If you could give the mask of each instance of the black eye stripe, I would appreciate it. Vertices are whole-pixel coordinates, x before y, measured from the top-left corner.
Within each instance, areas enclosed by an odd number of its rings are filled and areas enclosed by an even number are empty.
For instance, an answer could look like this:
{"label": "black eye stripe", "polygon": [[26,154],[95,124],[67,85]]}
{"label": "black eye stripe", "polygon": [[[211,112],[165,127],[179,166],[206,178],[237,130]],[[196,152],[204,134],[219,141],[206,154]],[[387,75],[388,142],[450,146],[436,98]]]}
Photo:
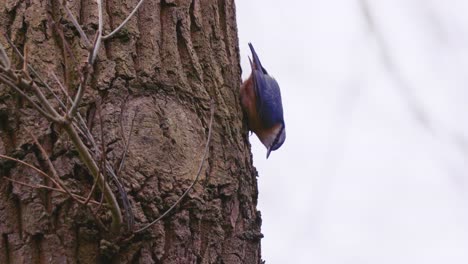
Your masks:
{"label": "black eye stripe", "polygon": [[276,145],[278,143],[280,136],[282,133],[284,129],[284,124],[281,128],[281,129],[277,135],[276,136],[272,144],[272,147]]}

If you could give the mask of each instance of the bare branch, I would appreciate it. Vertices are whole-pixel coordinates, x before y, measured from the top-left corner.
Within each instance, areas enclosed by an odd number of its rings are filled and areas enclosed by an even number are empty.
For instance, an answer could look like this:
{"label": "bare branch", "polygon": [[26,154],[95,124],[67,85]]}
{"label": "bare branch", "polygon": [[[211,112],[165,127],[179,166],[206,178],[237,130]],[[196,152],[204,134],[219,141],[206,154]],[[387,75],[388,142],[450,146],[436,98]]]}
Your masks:
{"label": "bare branch", "polygon": [[120,122],[121,131],[124,144],[124,151],[123,151],[119,167],[116,173],[114,175],[113,170],[110,170],[110,173],[116,181],[116,184],[118,188],[122,198],[122,200],[126,214],[126,217],[128,225],[128,230],[132,230],[134,225],[134,217],[127,195],[125,191],[118,180],[118,176],[119,176],[124,166],[128,151],[134,126],[134,124],[138,111],[136,110],[132,119],[131,126],[129,132],[128,141],[125,136],[123,129],[122,114],[124,110],[124,105],[121,109]]}
{"label": "bare branch", "polygon": [[34,170],[43,176],[52,180],[50,176],[43,171],[33,165],[18,159],[8,156],[0,154],[0,158],[2,158],[16,162],[28,167]]}
{"label": "bare branch", "polygon": [[[67,108],[66,107],[65,102],[63,102],[55,92],[51,90],[50,92],[51,92],[54,97],[59,103],[62,110],[66,112]],[[59,80],[58,79],[58,78],[53,71],[51,73],[54,78],[62,91],[64,90],[63,86]]]}
{"label": "bare branch", "polygon": [[76,113],[82,98],[84,94],[85,88],[87,82],[88,76],[88,70],[85,70],[83,81],[79,84],[78,89],[78,91],[76,95],[72,105],[68,113],[68,115],[71,119],[72,118],[74,117]]}
{"label": "bare branch", "polygon": [[140,1],[132,11],[122,23],[115,29],[110,33],[109,34],[102,37],[103,40],[106,40],[114,36],[117,32],[123,28],[134,15],[138,10],[141,5],[143,4],[144,0],[140,0]]}
{"label": "bare branch", "polygon": [[56,117],[55,117],[48,113],[37,104],[34,101],[34,100],[25,93],[10,80],[5,77],[6,76],[0,75],[0,82],[1,82],[11,87],[32,105],[39,113],[50,121],[56,123],[62,123],[62,120]]}
{"label": "bare branch", "polygon": [[[71,121],[76,117],[78,108],[84,95],[85,91],[93,70],[93,64],[97,56],[102,40],[103,17],[102,10],[102,0],[97,0],[98,4],[99,20],[99,29],[93,44],[93,48],[89,51],[87,63],[82,67],[82,74],[76,95],[75,95],[71,106],[65,117],[61,117],[48,101],[40,89],[33,81],[27,82],[12,72],[7,72],[0,76],[0,81],[13,88],[28,101],[44,116],[52,122],[59,123],[67,133],[74,146],[76,147],[82,161],[93,176],[101,190],[105,199],[109,206],[112,216],[111,231],[115,234],[119,234],[122,222],[122,217],[118,202],[109,185],[105,180],[98,167],[95,159],[83,141],[78,133],[77,124]],[[24,61],[24,66],[30,68],[34,73],[55,96],[52,89],[45,83],[28,63],[11,41],[8,40],[10,44]],[[82,133],[92,141],[94,147],[96,145],[85,123],[81,125],[83,129]],[[23,90],[32,89],[41,106],[34,102]],[[83,122],[82,118],[78,114],[80,122]],[[28,76],[26,70],[24,76]],[[63,108],[64,103],[60,101]],[[60,89],[64,90],[61,84]],[[17,80],[17,85],[13,80]],[[120,191],[122,187],[118,186]],[[82,201],[88,201],[87,198]],[[107,169],[107,161],[105,165]],[[98,153],[98,148],[95,152]]]}
{"label": "bare branch", "polygon": [[84,32],[82,28],[79,24],[75,17],[72,13],[70,9],[68,7],[65,0],[61,3],[64,8],[67,14],[71,20],[73,24],[79,33],[81,38],[84,42],[85,46],[89,49],[91,46],[91,44],[88,38]]}
{"label": "bare branch", "polygon": [[120,173],[123,168],[130,143],[133,130],[134,126],[134,122],[136,118],[138,111],[138,109],[137,109],[134,114],[131,124],[131,126],[129,131],[128,140],[125,141],[125,148],[123,153],[122,154],[121,161],[118,169],[116,173],[116,175],[120,175]]}
{"label": "bare branch", "polygon": [[[27,65],[29,69],[40,81],[50,92],[52,89],[43,79],[31,65],[27,64]],[[14,43],[5,35],[6,40],[23,62],[25,61],[25,57],[23,55],[18,49]]]}
{"label": "bare branch", "polygon": [[64,95],[67,99],[66,101],[70,101],[68,102],[72,103],[72,99],[71,98],[67,92],[65,88],[61,82],[58,78],[56,74],[52,71],[51,74],[52,75],[59,86],[59,87]]}
{"label": "bare branch", "polygon": [[[75,127],[80,130],[80,132],[84,138],[86,138],[91,144],[93,148],[97,149],[97,146],[92,135],[87,126],[86,123],[79,112],[77,112],[78,122],[79,120],[78,125],[74,123]],[[63,85],[60,85],[60,88],[64,94],[68,101],[68,102],[72,104],[73,102],[72,98],[70,96]],[[55,79],[60,83],[57,76],[53,73],[52,73]]]}
{"label": "bare branch", "polygon": [[387,70],[392,76],[397,83],[396,87],[405,100],[416,121],[423,127],[427,129],[432,133],[434,132],[434,127],[423,105],[418,99],[409,83],[404,78],[391,54],[391,50],[376,22],[376,16],[373,14],[370,6],[368,0],[360,0],[360,6],[371,33],[373,33],[376,39],[383,63]]}
{"label": "bare branch", "polygon": [[28,47],[26,44],[24,47],[24,53],[23,66],[22,70],[23,74],[28,82],[31,82],[32,80],[31,76],[29,75],[28,68]]}
{"label": "bare branch", "polygon": [[96,0],[98,8],[98,32],[99,36],[102,36],[103,26],[103,13],[102,0]]}
{"label": "bare branch", "polygon": [[94,43],[94,46],[93,51],[89,62],[92,66],[93,65],[96,58],[102,41],[103,23],[103,15],[102,0],[95,0],[97,1],[98,11],[98,28],[97,37]]}
{"label": "bare branch", "polygon": [[80,202],[80,201],[76,199],[61,180],[56,170],[47,153],[36,137],[28,130],[26,131],[29,133],[36,145],[39,149],[43,157],[46,161],[51,172],[55,180],[53,180],[54,184],[60,187],[60,189],[64,191],[73,199],[78,202]]}
{"label": "bare branch", "polygon": [[0,42],[0,61],[3,65],[3,70],[8,71],[10,69],[11,65],[9,58],[3,45]]}
{"label": "bare branch", "polygon": [[211,140],[212,130],[212,125],[214,117],[214,103],[212,99],[211,104],[211,113],[209,125],[209,130],[207,138],[204,152],[198,171],[196,176],[193,182],[192,183],[173,205],[160,216],[155,220],[143,227],[133,232],[135,233],[139,233],[149,228],[168,214],[181,202],[183,198],[187,195],[197,182],[201,174],[209,149],[209,145]]}
{"label": "bare branch", "polygon": [[[104,165],[106,161],[105,138],[104,140],[103,129],[103,125],[101,111],[101,105],[99,99],[96,106],[98,113],[100,124],[101,147],[101,157],[100,161],[99,168],[103,175],[104,179],[104,181],[107,181],[107,176],[106,169],[104,169]],[[91,189],[89,195],[88,193],[87,201],[91,198],[92,194],[93,194],[98,182],[97,178],[96,178]]]}
{"label": "bare branch", "polygon": [[[44,177],[50,180],[58,187],[60,192],[66,193],[70,195],[73,199],[73,194],[69,192],[60,184],[52,177],[47,174],[43,171],[33,165],[23,161],[9,156],[3,155],[0,154],[0,158],[8,159],[9,160],[14,161],[30,168],[34,170]],[[38,144],[37,139],[33,136],[33,138],[37,143],[35,144]]]}
{"label": "bare branch", "polygon": [[[109,175],[113,181],[120,195],[125,212],[126,217],[129,230],[133,228],[134,221],[134,217],[132,212],[130,203],[126,192],[123,186],[113,168],[106,159],[105,161],[105,170],[101,166],[100,170],[103,173]],[[77,113],[78,120],[79,126],[77,128],[83,137],[86,138],[91,145],[91,147],[89,150],[93,155],[94,160],[98,160],[102,154],[94,139],[94,138],[88,128],[86,123],[83,119],[79,113]],[[67,92],[64,90],[62,91],[69,97]],[[107,177],[105,177],[104,181],[107,181]],[[78,125],[74,123],[74,126],[78,126]],[[71,101],[71,97],[69,100]]]}
{"label": "bare branch", "polygon": [[[54,116],[58,121],[60,116],[50,104],[42,92],[37,86],[34,82],[20,80],[19,85],[25,88],[32,89],[38,98],[42,105],[44,105],[50,114]],[[47,89],[49,92],[53,93],[53,89],[46,83],[32,66],[27,63],[27,59],[21,53],[13,42],[5,35],[6,40],[23,62],[24,66],[26,66],[40,81]],[[23,69],[27,75],[29,77],[25,69]],[[9,76],[12,77],[14,76]]]}
{"label": "bare branch", "polygon": [[[99,155],[99,150],[95,141],[84,120],[78,111],[77,113],[78,123],[79,125],[73,122],[73,125],[79,130],[83,137],[87,139],[94,149],[94,160],[96,160]],[[102,171],[103,173],[107,173],[111,174],[116,183],[118,189],[123,201],[125,211],[128,219],[132,219],[132,215],[127,214],[129,210],[128,205],[128,199],[124,190],[122,186],[113,172],[113,170],[109,163],[106,160],[105,163],[106,170],[101,169],[97,171]],[[72,99],[64,87],[60,84],[60,88],[70,103],[73,103]],[[87,153],[90,154],[85,146],[81,143],[82,147],[85,148]],[[54,78],[58,81],[58,77],[54,74]],[[99,185],[101,180],[98,180],[97,184]],[[104,182],[107,181],[103,178]],[[94,192],[91,191],[90,195]],[[95,185],[93,182],[93,186]]]}
{"label": "bare branch", "polygon": [[23,79],[21,79],[19,83],[20,87],[24,89],[32,89],[34,93],[39,100],[39,101],[51,115],[55,117],[55,119],[60,120],[57,122],[61,123],[60,119],[61,117],[49,102],[45,96],[36,84],[35,82],[30,82],[32,83],[27,82]]}
{"label": "bare branch", "polygon": [[[78,122],[82,127],[80,129],[79,125],[78,125],[74,123],[74,124],[80,131],[85,137],[85,138],[89,140],[90,133],[88,129],[88,133],[87,135],[84,131],[83,125],[86,129],[86,124],[84,120],[79,112],[77,112]],[[66,99],[66,101],[72,104],[73,102],[72,98],[70,96],[54,72],[51,72],[52,75],[56,81],[59,85],[59,87],[64,95]]]}
{"label": "bare branch", "polygon": [[[74,125],[87,140],[91,141],[91,143],[94,143],[93,139],[90,132],[87,128],[86,124],[84,120],[79,112],[77,112],[78,124],[74,123],[73,122]],[[73,102],[72,98],[70,96],[54,72],[50,72],[56,81],[59,85],[60,88],[66,99],[66,101],[72,104]]]}
{"label": "bare branch", "polygon": [[[35,189],[45,189],[53,191],[56,191],[64,194],[68,194],[63,190],[61,189],[48,186],[39,184],[35,185],[30,184],[12,179],[8,177],[3,177],[6,179],[12,182],[17,184]],[[77,201],[81,204],[83,203],[84,197],[75,194],[71,194],[72,198]],[[99,205],[98,201],[92,200],[89,202],[96,205]]]}
{"label": "bare branch", "polygon": [[100,35],[98,35],[95,45],[93,49],[92,55],[90,57],[90,64],[93,65],[98,54],[99,50],[102,40],[102,36]]}
{"label": "bare branch", "polygon": [[64,130],[66,131],[74,145],[77,149],[79,154],[82,161],[88,169],[94,178],[98,178],[98,184],[105,197],[112,215],[112,223],[111,229],[114,234],[119,234],[122,222],[122,218],[121,211],[115,196],[107,182],[105,182],[93,157],[84,144],[79,135],[71,123],[65,123],[63,126]]}
{"label": "bare branch", "polygon": [[99,13],[100,16],[99,21],[99,26],[100,30],[96,34],[94,41],[93,47],[90,51],[88,55],[88,60],[86,64],[82,69],[82,74],[80,83],[78,87],[78,90],[73,101],[73,103],[68,113],[68,117],[72,118],[74,117],[80,104],[86,88],[86,86],[90,77],[90,72],[93,68],[93,64],[101,43],[102,26],[101,21],[102,23],[102,13],[101,0],[96,0],[98,1]]}
{"label": "bare branch", "polygon": [[[33,165],[18,159],[8,156],[0,154],[0,158],[2,158],[10,160],[19,163],[32,169],[37,172],[45,178],[46,178],[52,181],[58,188],[48,187],[50,186],[38,185],[34,186],[5,177],[7,179],[13,182],[27,186],[33,188],[39,188],[48,189],[66,194],[68,194],[73,199],[77,201],[81,204],[84,200],[84,197],[69,192],[65,189],[52,177],[47,174],[43,171]],[[95,204],[100,204],[95,201],[90,201]]]}
{"label": "bare branch", "polygon": [[92,194],[94,193],[95,189],[96,188],[98,183],[98,179],[96,178],[95,177],[94,182],[90,191],[84,203],[84,205],[87,205],[91,199]]}

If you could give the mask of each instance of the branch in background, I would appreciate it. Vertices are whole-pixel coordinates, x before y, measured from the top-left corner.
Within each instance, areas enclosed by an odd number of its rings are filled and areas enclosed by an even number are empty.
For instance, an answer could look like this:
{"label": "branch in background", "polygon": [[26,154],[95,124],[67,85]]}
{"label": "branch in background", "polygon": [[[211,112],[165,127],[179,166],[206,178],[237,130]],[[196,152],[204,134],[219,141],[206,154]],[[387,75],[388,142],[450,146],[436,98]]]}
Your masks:
{"label": "branch in background", "polygon": [[135,233],[139,233],[146,230],[147,229],[163,218],[173,210],[191,190],[197,182],[200,176],[207,156],[209,149],[209,145],[211,140],[212,130],[212,125],[214,117],[214,102],[212,99],[211,104],[210,111],[210,115],[209,130],[207,138],[204,152],[198,171],[196,176],[194,180],[190,186],[187,189],[171,207],[163,213],[163,214],[153,221],[145,226],[133,232]]}
{"label": "branch in background", "polygon": [[[435,120],[431,120],[430,115],[421,102],[419,101],[411,87],[404,79],[401,72],[398,69],[396,62],[393,60],[389,46],[385,40],[383,33],[379,29],[375,20],[378,16],[373,14],[368,0],[360,0],[361,9],[371,32],[375,36],[385,66],[390,74],[392,74],[394,79],[397,83],[397,87],[408,105],[410,111],[413,115],[418,124],[429,131],[432,135],[432,136],[445,138],[448,141],[459,151],[466,157],[468,153],[467,149],[463,144],[466,140],[463,135],[455,132],[449,131],[441,125],[436,123]],[[459,180],[457,179],[457,184]]]}
{"label": "branch in background", "polygon": [[371,8],[367,0],[360,0],[360,6],[370,31],[375,37],[385,66],[388,72],[393,75],[394,80],[397,82],[396,88],[400,88],[400,92],[406,100],[410,110],[419,124],[433,133],[434,128],[423,106],[416,97],[409,84],[405,81],[396,64],[392,58],[391,51],[383,35],[379,29],[371,10]]}

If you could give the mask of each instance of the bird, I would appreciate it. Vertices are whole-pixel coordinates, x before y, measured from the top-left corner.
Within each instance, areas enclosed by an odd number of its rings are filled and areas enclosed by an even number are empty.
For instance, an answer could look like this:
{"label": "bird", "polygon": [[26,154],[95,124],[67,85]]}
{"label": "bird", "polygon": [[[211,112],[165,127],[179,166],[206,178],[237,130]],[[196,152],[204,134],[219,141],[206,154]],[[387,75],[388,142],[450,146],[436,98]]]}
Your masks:
{"label": "bird", "polygon": [[266,70],[262,65],[258,56],[252,44],[248,43],[253,58],[249,58],[252,74],[241,84],[240,91],[240,100],[242,108],[248,120],[248,126],[249,130],[256,134],[259,139],[267,149],[266,159],[270,156],[271,151],[279,149],[283,144],[286,138],[285,126],[280,88],[276,80],[268,74]]}

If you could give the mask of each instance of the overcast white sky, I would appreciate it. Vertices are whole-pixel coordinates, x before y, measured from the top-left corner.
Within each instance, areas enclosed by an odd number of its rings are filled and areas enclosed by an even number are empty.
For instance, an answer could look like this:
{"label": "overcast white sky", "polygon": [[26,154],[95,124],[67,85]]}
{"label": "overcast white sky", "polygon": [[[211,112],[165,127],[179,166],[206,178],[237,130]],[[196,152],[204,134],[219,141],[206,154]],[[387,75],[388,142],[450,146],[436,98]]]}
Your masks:
{"label": "overcast white sky", "polygon": [[262,254],[267,264],[304,263],[337,264],[360,263],[399,264],[468,263],[468,0],[289,0],[236,0],[237,14],[244,79],[249,73],[247,42],[253,43],[265,68],[278,80],[282,92],[287,135],[285,145],[265,160],[266,151],[254,134],[250,138],[253,148],[255,165],[259,171],[260,207],[263,218]]}

